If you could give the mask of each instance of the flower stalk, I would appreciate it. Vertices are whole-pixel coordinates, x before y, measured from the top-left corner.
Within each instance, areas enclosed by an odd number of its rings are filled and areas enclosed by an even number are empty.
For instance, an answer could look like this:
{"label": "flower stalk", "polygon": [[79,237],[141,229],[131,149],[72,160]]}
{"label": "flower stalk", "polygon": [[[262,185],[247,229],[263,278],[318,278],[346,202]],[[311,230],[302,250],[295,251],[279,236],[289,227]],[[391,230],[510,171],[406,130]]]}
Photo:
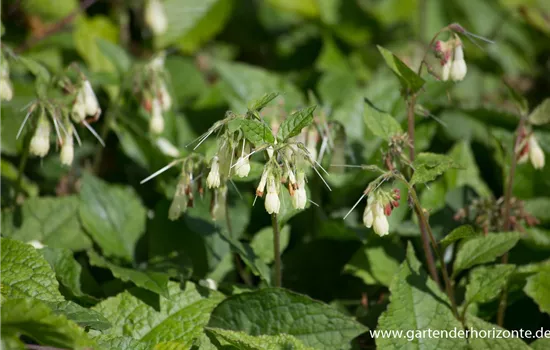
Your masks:
{"label": "flower stalk", "polygon": [[281,267],[280,244],[280,234],[278,222],[277,214],[273,213],[271,216],[272,221],[273,233],[274,258],[275,260],[275,281],[274,283],[276,287],[282,287],[282,272]]}

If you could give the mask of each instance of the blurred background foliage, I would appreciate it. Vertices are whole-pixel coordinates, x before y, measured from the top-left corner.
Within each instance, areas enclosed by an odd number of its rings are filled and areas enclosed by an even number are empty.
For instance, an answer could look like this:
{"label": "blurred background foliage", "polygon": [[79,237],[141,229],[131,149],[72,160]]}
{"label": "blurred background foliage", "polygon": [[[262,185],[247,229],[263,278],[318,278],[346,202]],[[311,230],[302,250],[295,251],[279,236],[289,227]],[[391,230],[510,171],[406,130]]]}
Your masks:
{"label": "blurred background foliage", "polygon": [[[28,199],[19,207],[13,194],[23,142],[14,138],[24,117],[23,109],[34,97],[33,79],[17,61],[10,65],[15,98],[2,104],[2,235],[63,242],[74,252],[90,246],[90,239],[79,242],[43,227],[49,217],[36,218],[36,213],[53,207],[41,197],[81,198],[81,204],[56,202],[55,216],[80,211],[80,222],[88,234],[107,229],[125,249],[121,256],[114,245],[113,255],[135,266],[168,262],[179,275],[195,280],[210,277],[227,286],[245,282],[236,273],[232,251],[241,251],[250,244],[264,266],[272,263],[269,218],[261,205],[252,206],[253,177],[236,184],[243,198],[230,186],[229,200],[232,228],[230,237],[214,234],[207,199],[200,201],[177,222],[168,221],[167,214],[179,171],[174,169],[143,185],[138,182],[173,160],[159,149],[158,140],[146,131],[143,111],[122,90],[138,63],[162,49],[167,51],[166,66],[175,107],[165,118],[167,124],[162,136],[176,146],[183,156],[192,150],[186,146],[229,110],[244,112],[249,101],[267,92],[280,91],[286,111],[318,102],[318,111],[341,126],[342,131],[332,155],[332,164],[380,164],[383,141],[371,133],[365,118],[365,98],[403,123],[407,116],[398,81],[384,63],[376,45],[390,49],[411,67],[417,68],[432,36],[446,25],[457,21],[470,32],[495,40],[494,45],[464,40],[468,75],[460,84],[442,83],[429,76],[418,102],[430,115],[417,115],[416,150],[449,154],[466,170],[451,170],[437,180],[420,188],[422,205],[428,210],[435,234],[440,238],[460,224],[452,219],[455,212],[477,197],[499,198],[503,192],[518,114],[504,81],[526,97],[531,110],[550,94],[550,2],[543,0],[181,0],[164,0],[168,21],[168,32],[154,37],[143,25],[141,1],[67,0],[6,0],[2,2],[3,44],[22,56],[38,61],[54,75],[62,73],[67,65],[75,60],[92,82],[104,114],[94,126],[106,139],[105,149],[87,134],[70,169],[62,167],[55,153],[43,159],[30,159],[24,170],[23,186]],[[360,224],[361,208],[345,220],[341,219],[359,197],[373,175],[355,169],[331,168],[331,193],[315,177],[309,185],[315,205],[304,211],[283,214],[283,286],[331,303],[357,316],[371,328],[387,302],[387,288],[405,254],[404,237],[419,243],[419,232],[403,197],[401,206],[391,217],[391,235],[381,240]],[[526,201],[527,208],[542,222],[537,229],[530,229],[510,254],[510,263],[525,264],[547,260],[550,250],[550,165],[537,172],[528,164],[518,166],[513,195]],[[118,227],[93,227],[97,216],[86,219],[81,207],[98,195],[98,202],[118,197],[118,205],[110,205],[114,215],[134,221],[130,228],[117,233]],[[550,322],[526,296],[512,298],[507,327],[535,328]],[[110,277],[89,274],[88,293],[97,296],[112,295],[120,286],[104,283]],[[550,153],[550,130],[547,125],[534,131],[546,153]],[[32,218],[43,224],[41,231],[31,226]],[[248,269],[260,274],[262,268],[250,263]],[[81,177],[90,171],[103,180]],[[213,148],[213,138],[202,149]],[[485,310],[494,318],[495,307]],[[251,276],[258,284],[261,277]]]}

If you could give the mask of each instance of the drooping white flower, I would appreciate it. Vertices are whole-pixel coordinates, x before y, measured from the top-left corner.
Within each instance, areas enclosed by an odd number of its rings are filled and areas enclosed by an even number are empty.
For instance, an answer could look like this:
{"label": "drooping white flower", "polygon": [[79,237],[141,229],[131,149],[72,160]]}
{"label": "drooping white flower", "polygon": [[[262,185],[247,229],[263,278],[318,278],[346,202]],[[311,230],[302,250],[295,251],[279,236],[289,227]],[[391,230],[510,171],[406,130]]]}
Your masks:
{"label": "drooping white flower", "polygon": [[294,208],[297,209],[303,209],[306,207],[307,201],[307,195],[305,187],[305,173],[302,171],[298,171],[297,176],[297,184],[298,188],[294,191],[294,195],[292,197],[292,203]]}
{"label": "drooping white flower", "polygon": [[270,159],[272,158],[274,154],[274,150],[272,146],[269,146],[266,150]]}
{"label": "drooping white flower", "polygon": [[451,70],[450,72],[450,76],[453,81],[462,81],[465,77],[467,72],[467,68],[466,63],[464,59],[464,55],[462,45],[460,41],[455,48],[453,57]]}
{"label": "drooping white flower", "polygon": [[452,62],[450,59],[446,61],[446,62],[442,67],[442,73],[441,77],[443,81],[448,81],[450,77],[451,68],[452,64]]}
{"label": "drooping white flower", "polygon": [[149,127],[150,131],[154,134],[160,134],[163,132],[164,128],[164,119],[162,113],[162,108],[158,99],[154,98],[152,102],[151,111],[151,115]]}
{"label": "drooping white flower", "polygon": [[374,220],[374,214],[372,209],[372,205],[374,198],[375,197],[369,196],[367,202],[363,215],[363,221],[364,225],[368,228],[371,228],[373,224]]}
{"label": "drooping white flower", "polygon": [[71,117],[75,123],[81,123],[86,117],[87,112],[86,99],[86,95],[84,89],[79,89],[74,103],[72,109],[72,113]]}
{"label": "drooping white flower", "polygon": [[49,122],[43,113],[39,118],[37,127],[35,133],[32,138],[30,142],[30,153],[40,157],[44,157],[48,153],[50,146],[50,126]]}
{"label": "drooping white flower", "polygon": [[159,0],[148,0],[146,4],[145,10],[145,14],[144,18],[147,25],[155,35],[160,35],[166,32],[168,25],[168,19],[167,19],[163,3]]}
{"label": "drooping white flower", "polygon": [[544,167],[545,163],[545,157],[544,153],[539,144],[534,134],[532,134],[529,138],[529,157],[532,164],[535,169],[541,169]]}
{"label": "drooping white flower", "polygon": [[178,149],[171,142],[166,139],[162,137],[161,137],[156,140],[156,143],[161,152],[166,155],[171,157],[176,158],[180,156],[180,153]]}
{"label": "drooping white flower", "polygon": [[89,81],[85,80],[82,88],[84,92],[84,100],[86,108],[86,114],[89,116],[99,116],[101,112],[97,98]]}
{"label": "drooping white flower", "polygon": [[42,249],[46,246],[43,243],[37,240],[31,240],[26,243],[32,246],[36,249]]}
{"label": "drooping white flower", "polygon": [[363,216],[363,222],[367,228],[373,228],[375,233],[381,236],[387,235],[389,232],[389,224],[385,213],[383,204],[372,194],[368,199],[367,204]]}
{"label": "drooping white flower", "polygon": [[212,160],[211,169],[207,177],[206,183],[207,183],[208,188],[217,188],[219,187],[221,182],[220,178],[219,167],[219,160],[218,156],[214,156]]}
{"label": "drooping white flower", "polygon": [[208,278],[204,280],[204,281],[207,287],[208,288],[212,290],[217,290],[217,282],[210,278]]}
{"label": "drooping white flower", "polygon": [[0,77],[0,100],[9,101],[13,98],[13,90],[9,77],[2,77],[4,76]]}
{"label": "drooping white flower", "polygon": [[164,111],[166,111],[170,109],[172,105],[172,100],[167,88],[164,82],[163,81],[160,85],[159,90],[159,96],[161,104],[162,107]]}
{"label": "drooping white flower", "polygon": [[74,146],[73,133],[72,126],[67,127],[67,135],[66,135],[61,148],[60,156],[60,160],[62,164],[69,166],[72,164],[74,157]]}
{"label": "drooping white flower", "polygon": [[384,215],[376,215],[374,218],[373,228],[375,233],[379,235],[380,236],[384,236],[388,234],[389,232],[389,223],[386,216]]}
{"label": "drooping white flower", "polygon": [[264,190],[266,186],[267,180],[269,174],[269,170],[266,168],[265,167],[261,177],[261,178],[256,190],[256,195],[260,197],[262,197],[264,193]]}
{"label": "drooping white flower", "polygon": [[280,207],[280,200],[278,194],[278,188],[274,176],[270,175],[267,182],[267,194],[265,200],[265,207],[266,211],[270,214],[278,214]]}
{"label": "drooping white flower", "polygon": [[251,168],[249,160],[249,158],[248,157],[244,158],[242,154],[238,159],[235,165],[235,174],[240,177],[244,178],[248,176]]}

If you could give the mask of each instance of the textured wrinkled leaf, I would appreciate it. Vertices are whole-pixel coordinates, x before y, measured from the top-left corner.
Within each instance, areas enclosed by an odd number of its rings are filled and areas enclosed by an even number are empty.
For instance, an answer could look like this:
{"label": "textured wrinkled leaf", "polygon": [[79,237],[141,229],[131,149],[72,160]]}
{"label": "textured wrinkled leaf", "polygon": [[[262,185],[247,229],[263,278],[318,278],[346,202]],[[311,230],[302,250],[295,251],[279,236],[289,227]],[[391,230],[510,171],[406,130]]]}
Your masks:
{"label": "textured wrinkled leaf", "polygon": [[[273,238],[273,231],[272,227],[266,227],[255,234],[250,244],[250,246],[257,255],[262,259],[264,263],[269,264],[274,261]],[[280,229],[280,248],[281,254],[285,250],[289,242],[290,236],[290,226],[287,225]]]}
{"label": "textured wrinkled leaf", "polygon": [[130,350],[148,350],[151,348],[150,344],[139,341],[127,336],[122,336],[104,335],[102,334],[94,338],[94,339],[99,346],[105,349]]}
{"label": "textured wrinkled leaf", "polygon": [[546,98],[543,102],[538,105],[531,113],[529,116],[529,120],[531,124],[537,125],[541,125],[546,124],[550,122],[550,98]]}
{"label": "textured wrinkled leaf", "polygon": [[133,189],[108,184],[88,174],[84,173],[80,195],[81,202],[80,209],[80,216],[83,226],[102,249],[105,256],[114,256],[123,258],[128,261],[132,261],[135,243],[145,230],[146,212],[139,198]]}
{"label": "textured wrinkled leaf", "polygon": [[461,271],[476,265],[491,262],[508,251],[516,245],[520,237],[519,232],[501,232],[499,233],[489,233],[488,235],[470,239],[464,242],[461,246],[458,252],[454,263],[453,274],[456,275]]}
{"label": "textured wrinkled leaf", "polygon": [[470,349],[475,350],[528,350],[531,348],[519,338],[505,338],[502,336],[504,329],[494,324],[485,321],[472,315],[468,314],[466,320],[466,325],[467,329],[473,328],[471,329],[478,331],[485,331],[485,334],[500,334],[500,337],[490,336],[482,337],[481,335],[477,337],[470,337],[469,342]]}
{"label": "textured wrinkled leaf", "polygon": [[495,299],[499,296],[508,279],[515,270],[515,265],[500,265],[488,266],[481,266],[474,269],[470,272],[469,278],[469,282],[466,288],[466,304],[475,303],[485,303]]}
{"label": "textured wrinkled leaf", "polygon": [[40,250],[40,251],[53,270],[59,282],[69,290],[74,296],[81,297],[85,296],[85,294],[82,290],[80,280],[82,268],[80,264],[75,260],[72,252],[69,249],[46,247]]}
{"label": "textured wrinkled leaf", "polygon": [[459,167],[451,157],[445,155],[432,153],[419,153],[413,163],[414,173],[410,183],[412,185],[429,182],[434,180],[448,170]]}
{"label": "textured wrinkled leaf", "polygon": [[279,96],[279,94],[275,92],[271,92],[273,93],[267,93],[265,94],[261,97],[255,100],[254,100],[248,104],[248,109],[251,111],[259,111],[269,104],[270,102]]}
{"label": "textured wrinkled leaf", "polygon": [[[415,255],[413,247],[409,243],[406,259],[401,265],[390,286],[390,303],[387,309],[379,318],[377,330],[381,331],[398,329],[410,331],[436,330],[444,330],[463,329],[460,323],[453,315],[448,298],[428,276]],[[417,338],[412,342],[403,337],[377,337],[376,342],[377,347],[381,349],[432,349],[436,350],[443,349],[467,349],[467,343],[465,339],[455,338],[433,338],[427,337]]]}
{"label": "textured wrinkled leaf", "polygon": [[366,101],[365,105],[364,116],[365,122],[367,126],[372,132],[373,134],[382,138],[387,141],[389,141],[391,137],[402,132],[401,126],[390,114],[380,110],[370,103],[370,101]]}
{"label": "textured wrinkled leaf", "polygon": [[283,142],[287,140],[292,137],[296,136],[301,133],[302,129],[310,125],[313,121],[313,112],[317,106],[312,106],[307,108],[294,112],[283,121],[279,128],[277,136],[278,139]]}
{"label": "textured wrinkled leaf", "polygon": [[232,346],[239,350],[283,350],[287,349],[302,350],[313,350],[314,348],[305,346],[304,344],[294,337],[288,334],[252,336],[245,333],[217,328],[206,328],[207,332],[213,335],[222,345],[227,344]]}
{"label": "textured wrinkled leaf", "polygon": [[539,338],[530,344],[531,349],[534,350],[546,350],[550,348],[550,338]]}
{"label": "textured wrinkled leaf", "polygon": [[131,59],[125,51],[118,45],[106,40],[101,38],[97,38],[96,40],[98,47],[102,54],[110,60],[115,66],[120,74],[127,72],[132,64]]}
{"label": "textured wrinkled leaf", "polygon": [[399,79],[404,89],[409,89],[411,93],[416,93],[424,85],[425,81],[417,74],[413,71],[401,60],[394,54],[390,51],[380,46],[377,46],[385,61],[388,66]]}
{"label": "textured wrinkled leaf", "polygon": [[247,140],[254,144],[256,147],[261,146],[267,143],[273,144],[275,140],[272,134],[272,132],[268,125],[257,120],[243,119],[240,123],[241,128],[243,131]]}
{"label": "textured wrinkled leaf", "polygon": [[30,245],[14,240],[7,238],[1,238],[1,253],[0,268],[2,279],[2,287],[1,291],[2,295],[8,298],[23,298],[28,297],[41,300],[55,302],[64,300],[58,289],[59,286],[54,273],[48,263],[37,250]]}
{"label": "textured wrinkled leaf", "polygon": [[533,299],[538,305],[541,311],[550,314],[550,267],[547,267],[536,274],[532,276],[527,279],[527,283],[524,289],[525,293]]}
{"label": "textured wrinkled leaf", "polygon": [[109,298],[96,305],[93,309],[101,313],[112,323],[113,327],[103,332],[105,336],[120,337],[129,337],[137,341],[153,344],[169,342],[177,342],[183,347],[190,348],[196,338],[201,335],[212,310],[223,298],[220,293],[198,287],[191,282],[187,282],[183,291],[179,283],[169,282],[169,289],[170,299],[160,297],[158,309],[144,302],[136,296],[139,290],[123,292],[114,297]]}
{"label": "textured wrinkled leaf", "polygon": [[348,348],[351,340],[368,329],[330,306],[301,295],[283,289],[271,288],[266,288],[261,290],[232,296],[216,307],[211,316],[208,326],[236,331],[241,331],[253,336],[287,334],[295,337],[306,345],[318,349]]}
{"label": "textured wrinkled leaf", "polygon": [[127,282],[129,281],[135,284],[136,286],[144,288],[168,298],[169,297],[168,288],[169,275],[160,272],[148,271],[144,271],[136,269],[119,266],[108,261],[93,251],[88,251],[89,260],[91,265],[104,268],[109,269],[115,277]]}
{"label": "textured wrinkled leaf", "polygon": [[77,196],[68,196],[56,198],[51,197],[29,198],[23,204],[21,209],[22,215],[22,226],[9,235],[12,238],[25,242],[36,240],[48,246],[59,248],[66,248],[74,251],[83,250],[91,247],[92,242],[83,230],[78,219],[78,212],[80,204]]}
{"label": "textured wrinkled leaf", "polygon": [[2,304],[1,313],[2,329],[1,327],[2,338],[7,337],[18,338],[21,334],[31,338],[41,345],[74,349],[86,349],[91,347],[93,342],[82,329],[62,315],[56,315],[45,303],[35,299],[19,298],[6,300]]}
{"label": "textured wrinkled leaf", "polygon": [[54,302],[46,302],[52,308],[56,314],[62,314],[82,327],[89,327],[98,330],[103,330],[108,329],[111,325],[108,320],[99,313],[91,309],[80,306],[80,305],[70,301],[58,301]]}
{"label": "textured wrinkled leaf", "polygon": [[439,242],[443,250],[444,249],[451,244],[459,240],[467,238],[475,237],[481,234],[476,233],[472,226],[468,225],[463,225],[453,230]]}

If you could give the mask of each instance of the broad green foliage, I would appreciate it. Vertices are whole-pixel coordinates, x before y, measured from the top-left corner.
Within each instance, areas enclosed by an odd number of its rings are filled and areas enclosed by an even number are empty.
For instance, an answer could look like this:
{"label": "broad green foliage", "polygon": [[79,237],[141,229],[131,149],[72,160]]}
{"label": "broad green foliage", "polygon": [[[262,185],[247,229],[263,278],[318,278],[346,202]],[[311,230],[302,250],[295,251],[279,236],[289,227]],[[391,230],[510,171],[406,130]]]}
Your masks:
{"label": "broad green foliage", "polygon": [[380,110],[376,107],[369,102],[371,101],[366,101],[365,106],[364,118],[367,126],[372,132],[373,134],[382,138],[388,142],[392,137],[403,132],[398,122],[389,114]]}
{"label": "broad green foliage", "polygon": [[420,153],[413,163],[413,167],[415,170],[414,174],[411,180],[411,185],[417,184],[426,183],[434,180],[448,170],[459,167],[452,158],[444,155],[431,153]]}
{"label": "broad green foliage", "polygon": [[263,335],[255,337],[242,332],[233,331],[215,328],[207,328],[207,332],[213,334],[220,343],[230,345],[240,350],[253,350],[257,349],[276,350],[290,349],[301,350],[310,350],[314,348],[304,346],[301,342],[294,337],[286,334],[270,336],[268,335]]}
{"label": "broad green foliage", "polygon": [[246,138],[253,144],[258,147],[262,146],[266,144],[272,144],[276,141],[269,126],[264,123],[260,121],[254,120],[241,120],[240,123],[240,127],[244,133]]}
{"label": "broad green foliage", "polygon": [[[407,250],[407,257],[401,265],[390,286],[390,303],[387,309],[380,317],[377,330],[395,330],[399,329],[417,331],[430,329],[435,330],[452,330],[456,327],[460,330],[461,324],[454,316],[450,307],[450,302],[445,294],[439,289],[422,268],[420,263],[416,257],[411,244]],[[379,337],[376,341],[377,347],[384,349],[467,349],[466,339],[440,338],[418,338],[411,342],[404,338],[387,338]]]}
{"label": "broad green foliage", "polygon": [[404,89],[409,89],[413,93],[417,92],[423,86],[425,82],[419,75],[414,72],[401,60],[392,52],[378,45],[378,49],[382,55],[385,61],[388,66],[399,79]]}
{"label": "broad green foliage", "polygon": [[[487,349],[492,350],[502,349],[507,350],[527,350],[531,348],[523,341],[517,338],[511,338],[507,339],[503,338],[489,337],[484,338],[479,336],[470,340],[469,343],[470,348],[476,350],[483,350]],[[471,327],[475,330],[480,331],[485,330],[483,331],[501,332],[505,330],[501,328],[472,315],[468,315],[466,319],[466,326]]]}
{"label": "broad green foliage", "polygon": [[313,119],[313,113],[316,107],[317,106],[313,106],[302,110],[300,110],[293,113],[287,118],[283,122],[280,126],[278,131],[277,138],[281,141],[286,141],[290,138],[295,136],[301,133],[302,129],[308,126],[312,123]]}
{"label": "broad green foliage", "polygon": [[466,304],[475,303],[485,303],[490,301],[499,296],[501,291],[508,281],[509,278],[514,271],[515,267],[514,265],[496,265],[492,266],[481,266],[474,269],[470,272],[469,281],[466,289],[465,302]]}
{"label": "broad green foliage", "polygon": [[538,305],[541,311],[550,314],[550,268],[546,267],[533,276],[529,277],[526,284],[525,289],[526,294],[530,296]]}
{"label": "broad green foliage", "polygon": [[438,243],[444,248],[453,243],[459,240],[474,237],[480,234],[476,233],[472,227],[468,225],[463,225],[453,230]]}
{"label": "broad green foliage", "polygon": [[74,259],[73,254],[70,250],[62,248],[57,248],[45,247],[40,251],[55,273],[56,277],[60,284],[67,288],[75,297],[86,297],[85,293],[82,291],[80,278],[81,276],[82,268],[80,264]]}
{"label": "broad green foliage", "polygon": [[[304,296],[280,289],[268,288],[256,292],[244,293],[228,298],[215,308],[207,326],[212,327],[244,332],[254,336],[267,335],[276,335],[282,333],[288,334],[295,337],[306,345],[318,349],[332,349],[336,347],[346,347],[347,343],[358,335],[364,332],[366,328],[352,319],[329,306]],[[234,310],[240,310],[236,314]]]}
{"label": "broad green foliage", "polygon": [[537,125],[541,125],[550,123],[550,99],[545,99],[544,101],[533,110],[529,116],[529,120],[532,124]]}
{"label": "broad green foliage", "polygon": [[145,229],[145,211],[139,199],[132,189],[109,185],[87,173],[84,177],[80,195],[81,202],[80,211],[80,216],[83,226],[99,245],[103,251],[105,255],[119,257],[129,261],[133,261],[134,245]]}

